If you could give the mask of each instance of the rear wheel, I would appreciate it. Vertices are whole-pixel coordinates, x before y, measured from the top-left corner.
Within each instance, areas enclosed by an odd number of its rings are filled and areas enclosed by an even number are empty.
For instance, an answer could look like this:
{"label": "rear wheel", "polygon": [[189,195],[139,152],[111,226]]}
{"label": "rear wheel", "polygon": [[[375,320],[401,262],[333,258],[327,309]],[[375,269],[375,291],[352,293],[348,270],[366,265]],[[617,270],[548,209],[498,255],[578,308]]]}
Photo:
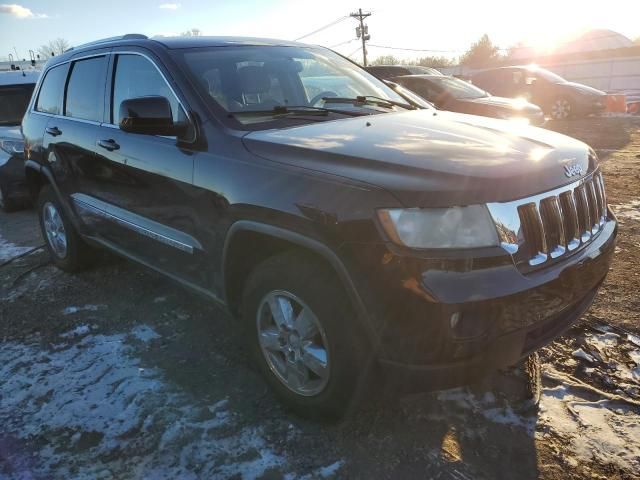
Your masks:
{"label": "rear wheel", "polygon": [[244,290],[242,312],[250,349],[261,372],[278,397],[289,407],[302,416],[339,418],[352,406],[368,379],[368,362],[366,343],[360,331],[350,302],[331,269],[311,256],[291,251],[268,259],[253,270]]}
{"label": "rear wheel", "polygon": [[40,192],[38,199],[38,208],[41,231],[52,261],[61,269],[70,272],[80,271],[90,265],[94,257],[94,249],[87,245],[77,232],[71,222],[67,217],[51,187],[45,186]]}
{"label": "rear wheel", "polygon": [[557,97],[553,102],[550,109],[551,117],[556,120],[565,120],[569,118],[573,115],[573,105],[570,99],[563,97]]}

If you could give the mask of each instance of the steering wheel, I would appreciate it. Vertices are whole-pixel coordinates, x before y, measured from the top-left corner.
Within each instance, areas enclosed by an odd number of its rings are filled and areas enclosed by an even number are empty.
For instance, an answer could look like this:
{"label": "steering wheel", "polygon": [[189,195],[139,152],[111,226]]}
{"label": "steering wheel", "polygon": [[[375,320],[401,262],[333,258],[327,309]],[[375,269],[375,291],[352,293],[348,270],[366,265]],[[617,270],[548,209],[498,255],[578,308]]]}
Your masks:
{"label": "steering wheel", "polygon": [[316,104],[320,102],[323,98],[328,97],[338,97],[337,93],[336,93],[332,91],[323,91],[317,95],[312,98],[309,103],[312,106],[316,106]]}

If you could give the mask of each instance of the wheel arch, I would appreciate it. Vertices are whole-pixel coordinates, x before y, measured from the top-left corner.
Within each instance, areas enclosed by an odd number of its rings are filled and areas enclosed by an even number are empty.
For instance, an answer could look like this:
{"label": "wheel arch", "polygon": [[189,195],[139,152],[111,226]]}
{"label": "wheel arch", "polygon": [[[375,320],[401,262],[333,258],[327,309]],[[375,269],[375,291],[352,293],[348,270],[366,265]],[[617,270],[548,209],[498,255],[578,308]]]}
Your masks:
{"label": "wheel arch", "polygon": [[25,163],[25,174],[30,194],[34,202],[37,201],[39,193],[43,187],[47,185],[51,187],[61,204],[64,211],[67,215],[74,227],[81,232],[81,227],[73,209],[67,199],[60,190],[50,169],[33,160],[27,160]]}
{"label": "wheel arch", "polygon": [[37,200],[38,195],[43,186],[47,184],[54,184],[52,173],[48,171],[48,169],[44,168],[38,163],[32,160],[27,160],[25,163],[25,174],[30,195],[33,201]]}
{"label": "wheel arch", "polygon": [[[328,264],[342,284],[370,341],[376,343],[376,337],[369,321],[369,316],[364,303],[345,265],[335,252],[323,242],[300,233],[268,224],[252,221],[241,220],[234,223],[228,231],[223,251],[222,269],[223,275],[223,286],[226,304],[233,314],[237,314],[243,287],[252,269],[262,261],[274,255],[289,250],[300,250],[310,254]],[[260,242],[262,248],[255,248],[255,241]]]}

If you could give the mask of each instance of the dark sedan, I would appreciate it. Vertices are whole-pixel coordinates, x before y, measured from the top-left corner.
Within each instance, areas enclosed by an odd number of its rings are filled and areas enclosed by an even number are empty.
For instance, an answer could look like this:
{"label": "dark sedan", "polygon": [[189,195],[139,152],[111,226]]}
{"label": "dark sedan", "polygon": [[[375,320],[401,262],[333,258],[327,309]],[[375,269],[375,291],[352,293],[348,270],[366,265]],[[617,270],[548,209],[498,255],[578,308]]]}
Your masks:
{"label": "dark sedan", "polygon": [[544,123],[544,114],[540,108],[521,99],[512,99],[492,96],[485,91],[469,83],[450,76],[436,75],[407,75],[393,78],[393,81],[411,90],[435,105],[438,109],[483,116],[505,119],[527,121],[533,125],[540,125]]}
{"label": "dark sedan", "polygon": [[375,65],[366,67],[365,68],[368,72],[381,79],[388,80],[394,77],[406,75],[426,74],[433,75],[441,75],[441,72],[433,68],[419,65]]}
{"label": "dark sedan", "polygon": [[26,185],[22,134],[20,130],[20,123],[25,112],[40,73],[39,71],[19,71],[0,72],[0,210],[11,211],[27,203],[29,193]]}
{"label": "dark sedan", "polygon": [[560,120],[600,113],[606,108],[606,93],[597,89],[578,83],[570,82],[550,71],[534,66],[512,66],[481,71],[472,76],[472,80],[475,85],[496,95],[507,97],[522,97],[542,107],[545,113],[552,118]]}

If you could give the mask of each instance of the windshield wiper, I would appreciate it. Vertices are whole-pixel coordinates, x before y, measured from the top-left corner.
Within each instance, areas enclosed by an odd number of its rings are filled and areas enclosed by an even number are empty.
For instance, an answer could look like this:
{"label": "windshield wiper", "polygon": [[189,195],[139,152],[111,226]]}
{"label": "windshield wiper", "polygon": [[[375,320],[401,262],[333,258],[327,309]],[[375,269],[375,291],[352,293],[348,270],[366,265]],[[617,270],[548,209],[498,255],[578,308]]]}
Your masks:
{"label": "windshield wiper", "polygon": [[350,103],[354,105],[363,104],[376,105],[389,108],[395,106],[410,110],[415,110],[416,107],[407,103],[399,102],[392,100],[370,95],[365,96],[349,97],[324,97],[322,100],[326,103]]}
{"label": "windshield wiper", "polygon": [[229,112],[230,115],[266,115],[270,116],[283,115],[303,115],[326,116],[330,113],[334,113],[351,116],[359,116],[363,114],[356,112],[352,112],[339,109],[334,109],[301,105],[302,106],[289,106],[279,105],[270,110],[263,110],[243,111]]}

